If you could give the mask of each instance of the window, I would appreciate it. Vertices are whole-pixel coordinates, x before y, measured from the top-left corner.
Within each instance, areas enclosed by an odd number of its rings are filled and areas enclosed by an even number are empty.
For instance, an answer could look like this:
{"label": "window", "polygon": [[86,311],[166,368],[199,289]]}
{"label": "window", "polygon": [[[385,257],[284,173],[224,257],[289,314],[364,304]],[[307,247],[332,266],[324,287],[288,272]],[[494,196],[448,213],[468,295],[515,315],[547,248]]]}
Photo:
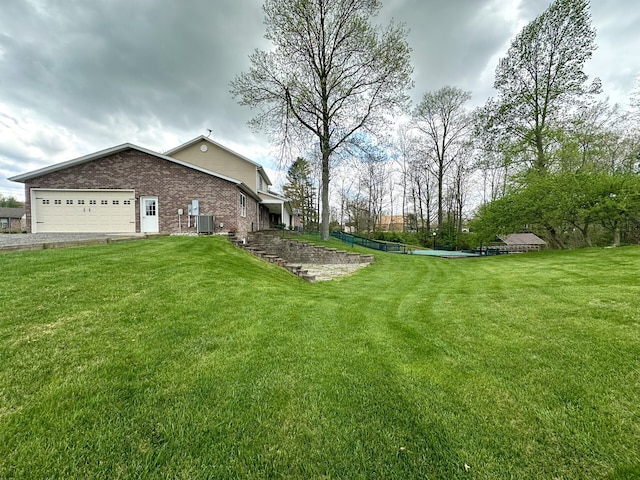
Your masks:
{"label": "window", "polygon": [[0,218],[0,228],[4,229],[8,229],[9,227],[9,219],[7,218]]}
{"label": "window", "polygon": [[244,194],[240,194],[240,203],[241,217],[246,217],[247,210],[246,207],[246,197]]}
{"label": "window", "polygon": [[95,200],[90,200],[89,203],[91,205],[96,205],[97,203],[97,201]]}
{"label": "window", "polygon": [[101,205],[108,205],[108,200],[101,200]]}
{"label": "window", "polygon": [[131,200],[124,200],[124,205],[131,205]]}
{"label": "window", "polygon": [[57,205],[61,205],[62,203],[62,201],[60,200],[54,200],[54,204]]}
{"label": "window", "polygon": [[67,199],[66,202],[67,205],[71,205],[73,204],[73,200],[69,199]]}
{"label": "window", "polygon": [[113,200],[112,203],[114,205],[119,205],[119,200]]}
{"label": "window", "polygon": [[152,216],[150,217],[156,216],[156,201],[154,200],[146,200],[145,203],[145,208],[146,216]]}
{"label": "window", "polygon": [[85,201],[83,200],[79,200],[77,201],[78,205],[84,205],[85,203]]}
{"label": "window", "polygon": [[47,205],[51,204],[50,203],[50,200],[48,199],[43,199],[42,202],[42,204]]}

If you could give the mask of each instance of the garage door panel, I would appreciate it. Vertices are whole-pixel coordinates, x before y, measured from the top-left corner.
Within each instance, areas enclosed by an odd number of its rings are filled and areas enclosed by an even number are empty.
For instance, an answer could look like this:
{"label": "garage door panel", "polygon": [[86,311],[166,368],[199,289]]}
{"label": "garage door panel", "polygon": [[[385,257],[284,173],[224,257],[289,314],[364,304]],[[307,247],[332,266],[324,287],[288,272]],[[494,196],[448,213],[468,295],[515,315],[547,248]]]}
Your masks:
{"label": "garage door panel", "polygon": [[108,233],[135,233],[135,200],[133,191],[125,191],[92,190],[88,191],[70,190],[40,190],[35,193],[33,205],[36,232],[85,232]]}

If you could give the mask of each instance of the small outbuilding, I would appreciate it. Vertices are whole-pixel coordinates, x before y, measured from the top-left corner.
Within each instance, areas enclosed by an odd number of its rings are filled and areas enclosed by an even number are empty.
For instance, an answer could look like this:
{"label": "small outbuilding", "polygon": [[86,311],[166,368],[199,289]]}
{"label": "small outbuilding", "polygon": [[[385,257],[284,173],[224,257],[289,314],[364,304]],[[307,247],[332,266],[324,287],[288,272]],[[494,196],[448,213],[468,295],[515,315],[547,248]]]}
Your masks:
{"label": "small outbuilding", "polygon": [[525,251],[534,251],[539,250],[545,247],[547,243],[536,235],[532,233],[516,233],[503,237],[498,237],[504,242],[504,246],[506,250],[514,252]]}

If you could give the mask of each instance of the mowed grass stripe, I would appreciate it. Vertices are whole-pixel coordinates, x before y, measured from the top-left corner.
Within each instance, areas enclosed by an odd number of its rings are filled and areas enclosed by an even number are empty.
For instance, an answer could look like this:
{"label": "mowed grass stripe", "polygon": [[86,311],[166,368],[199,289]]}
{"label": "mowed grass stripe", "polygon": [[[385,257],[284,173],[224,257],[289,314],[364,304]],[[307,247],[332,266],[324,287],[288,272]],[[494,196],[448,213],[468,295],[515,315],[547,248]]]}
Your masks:
{"label": "mowed grass stripe", "polygon": [[171,237],[151,241],[3,255],[0,326],[0,477],[155,478],[629,478],[640,475],[640,335],[640,248],[634,247],[449,260],[378,253],[375,263],[349,277],[312,285],[232,247],[225,239]]}

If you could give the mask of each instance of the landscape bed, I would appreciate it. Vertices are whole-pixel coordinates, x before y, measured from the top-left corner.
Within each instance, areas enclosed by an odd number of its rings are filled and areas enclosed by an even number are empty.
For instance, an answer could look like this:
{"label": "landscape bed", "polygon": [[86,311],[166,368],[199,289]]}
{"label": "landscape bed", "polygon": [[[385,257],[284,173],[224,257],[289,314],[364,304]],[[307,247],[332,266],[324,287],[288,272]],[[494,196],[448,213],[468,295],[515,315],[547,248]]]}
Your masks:
{"label": "landscape bed", "polygon": [[0,305],[0,478],[432,478],[623,479],[640,477],[640,247],[533,253],[448,262],[418,256],[377,253],[375,262],[353,274],[328,282],[310,284],[215,237],[167,237],[153,240],[65,249],[10,253],[0,257],[3,272]]}

